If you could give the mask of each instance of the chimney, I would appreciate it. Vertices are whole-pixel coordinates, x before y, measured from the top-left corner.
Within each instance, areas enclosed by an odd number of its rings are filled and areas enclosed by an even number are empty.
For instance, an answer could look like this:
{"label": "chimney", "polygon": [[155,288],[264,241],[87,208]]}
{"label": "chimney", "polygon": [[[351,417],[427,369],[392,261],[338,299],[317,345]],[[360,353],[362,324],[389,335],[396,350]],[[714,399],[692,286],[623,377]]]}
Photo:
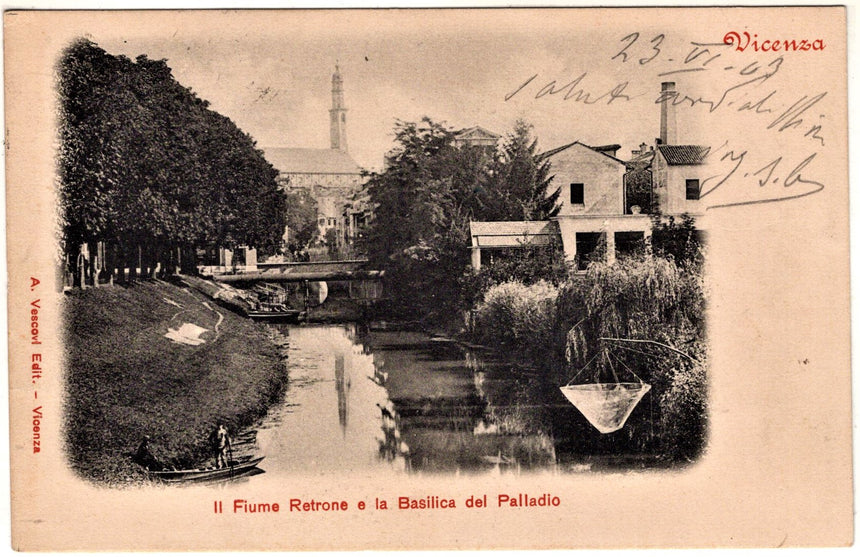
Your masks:
{"label": "chimney", "polygon": [[674,82],[663,82],[661,85],[661,93],[660,97],[661,105],[660,134],[660,144],[667,145],[673,145],[677,144],[676,128],[676,120],[674,103],[676,96]]}

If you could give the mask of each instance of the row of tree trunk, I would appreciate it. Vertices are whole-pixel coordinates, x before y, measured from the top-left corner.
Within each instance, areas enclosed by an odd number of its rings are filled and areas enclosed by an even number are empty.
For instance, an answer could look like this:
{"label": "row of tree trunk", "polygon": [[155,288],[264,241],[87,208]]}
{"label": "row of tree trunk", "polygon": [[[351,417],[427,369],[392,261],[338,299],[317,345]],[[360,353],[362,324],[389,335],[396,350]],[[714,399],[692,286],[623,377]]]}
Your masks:
{"label": "row of tree trunk", "polygon": [[84,288],[116,283],[122,284],[144,279],[165,278],[178,273],[195,275],[197,263],[196,249],[192,246],[179,246],[154,243],[148,244],[125,245],[105,242],[90,242],[79,246],[78,252],[67,253],[65,260],[64,279],[64,286]]}

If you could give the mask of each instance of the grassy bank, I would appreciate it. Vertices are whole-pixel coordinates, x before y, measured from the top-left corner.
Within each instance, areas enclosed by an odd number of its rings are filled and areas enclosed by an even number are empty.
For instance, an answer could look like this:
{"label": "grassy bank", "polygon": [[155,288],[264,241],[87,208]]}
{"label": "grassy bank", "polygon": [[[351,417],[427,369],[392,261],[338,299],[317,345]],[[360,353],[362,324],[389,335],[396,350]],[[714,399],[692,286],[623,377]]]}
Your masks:
{"label": "grassy bank", "polygon": [[[151,452],[161,461],[177,467],[212,463],[209,436],[220,421],[233,432],[256,421],[282,393],[287,381],[287,369],[274,338],[265,328],[214,304],[202,295],[180,285],[163,282],[142,282],[129,287],[110,287],[71,292],[63,300],[66,328],[66,372],[65,433],[67,454],[73,468],[84,477],[100,482],[123,483],[143,478],[143,470],[130,459],[144,435],[149,435]],[[178,329],[185,322],[208,329],[199,336],[205,343],[195,346],[173,342],[164,336],[169,328]]]}

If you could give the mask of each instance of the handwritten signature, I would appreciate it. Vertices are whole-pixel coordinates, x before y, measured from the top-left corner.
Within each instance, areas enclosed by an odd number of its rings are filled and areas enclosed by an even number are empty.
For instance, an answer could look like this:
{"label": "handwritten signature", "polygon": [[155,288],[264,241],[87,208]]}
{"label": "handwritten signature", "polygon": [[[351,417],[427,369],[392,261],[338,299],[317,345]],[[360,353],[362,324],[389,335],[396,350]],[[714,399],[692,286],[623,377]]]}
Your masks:
{"label": "handwritten signature", "polygon": [[[818,152],[813,152],[799,162],[789,163],[784,155],[778,155],[764,165],[749,162],[747,158],[751,156],[749,150],[731,149],[727,141],[715,149],[708,149],[704,162],[716,170],[716,174],[707,177],[700,182],[702,190],[699,199],[705,199],[730,183],[730,178],[750,178],[761,189],[767,188],[769,192],[781,184],[782,190],[772,193],[767,193],[768,197],[740,201],[722,202],[707,206],[707,210],[730,207],[778,202],[805,197],[818,193],[825,188],[824,184],[810,177],[807,168],[818,157]],[[720,164],[725,168],[719,169]]]}

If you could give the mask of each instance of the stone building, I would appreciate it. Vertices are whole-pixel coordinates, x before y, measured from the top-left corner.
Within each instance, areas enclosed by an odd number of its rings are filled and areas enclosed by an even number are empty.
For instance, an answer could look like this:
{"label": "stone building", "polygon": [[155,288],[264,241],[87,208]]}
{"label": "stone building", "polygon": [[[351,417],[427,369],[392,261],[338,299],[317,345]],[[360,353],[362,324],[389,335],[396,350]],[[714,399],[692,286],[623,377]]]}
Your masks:
{"label": "stone building", "polygon": [[661,130],[652,164],[653,181],[652,188],[654,198],[663,213],[667,215],[677,215],[686,213],[692,215],[700,215],[704,212],[700,202],[702,180],[706,178],[705,158],[709,150],[702,146],[677,143],[675,107],[675,82],[664,82],[661,86]]}
{"label": "stone building", "polygon": [[653,178],[653,195],[659,207],[666,215],[689,214],[694,216],[703,214],[700,199],[702,181],[706,178],[704,160],[707,151],[705,147],[694,145],[658,145],[652,166]]}
{"label": "stone building", "polygon": [[329,111],[330,117],[330,147],[326,149],[312,148],[272,147],[264,148],[266,158],[279,172],[278,182],[289,191],[305,190],[316,200],[318,207],[317,219],[319,238],[325,240],[328,230],[335,230],[339,242],[349,238],[350,224],[357,219],[350,213],[354,198],[361,190],[363,183],[360,167],[349,154],[347,136],[347,110],[344,98],[343,79],[337,64],[332,79],[332,107]]}
{"label": "stone building", "polygon": [[676,118],[673,103],[674,83],[666,82],[661,85],[660,137],[656,141],[656,150],[643,144],[634,153],[634,161],[624,162],[615,157],[619,144],[594,147],[574,142],[544,153],[543,157],[552,162],[553,186],[561,189],[559,213],[548,222],[471,222],[472,266],[480,269],[482,250],[519,248],[549,243],[553,237],[560,238],[567,259],[582,271],[594,257],[604,257],[612,263],[617,254],[632,250],[643,242],[650,242],[652,224],[649,216],[638,212],[626,198],[628,192],[625,183],[631,163],[647,175],[653,175],[651,187],[654,204],[664,215],[701,214],[704,209],[700,206],[701,182],[704,177],[707,149],[701,146],[677,144]]}
{"label": "stone building", "polygon": [[501,136],[495,133],[478,126],[462,129],[455,133],[454,140],[454,145],[458,147],[467,146],[479,146],[491,149],[495,148]]}
{"label": "stone building", "polygon": [[553,234],[561,239],[566,259],[575,263],[579,269],[584,269],[599,246],[601,239],[606,243],[606,257],[612,260],[617,252],[629,250],[650,236],[650,219],[645,215],[626,213],[624,178],[626,164],[614,156],[620,147],[616,144],[593,147],[577,141],[546,152],[542,155],[552,163],[553,188],[560,187],[559,213],[548,222],[517,222],[471,223],[472,247],[472,265],[477,268],[481,263],[481,250],[525,247],[531,245],[547,243]]}
{"label": "stone building", "polygon": [[625,251],[650,236],[650,220],[646,215],[630,214],[626,211],[624,178],[627,168],[624,162],[614,156],[621,145],[589,146],[576,141],[544,154],[551,163],[554,176],[553,185],[561,188],[560,209],[555,217],[567,260],[575,261],[579,268],[584,269],[603,238],[607,257],[612,261],[617,251]]}

